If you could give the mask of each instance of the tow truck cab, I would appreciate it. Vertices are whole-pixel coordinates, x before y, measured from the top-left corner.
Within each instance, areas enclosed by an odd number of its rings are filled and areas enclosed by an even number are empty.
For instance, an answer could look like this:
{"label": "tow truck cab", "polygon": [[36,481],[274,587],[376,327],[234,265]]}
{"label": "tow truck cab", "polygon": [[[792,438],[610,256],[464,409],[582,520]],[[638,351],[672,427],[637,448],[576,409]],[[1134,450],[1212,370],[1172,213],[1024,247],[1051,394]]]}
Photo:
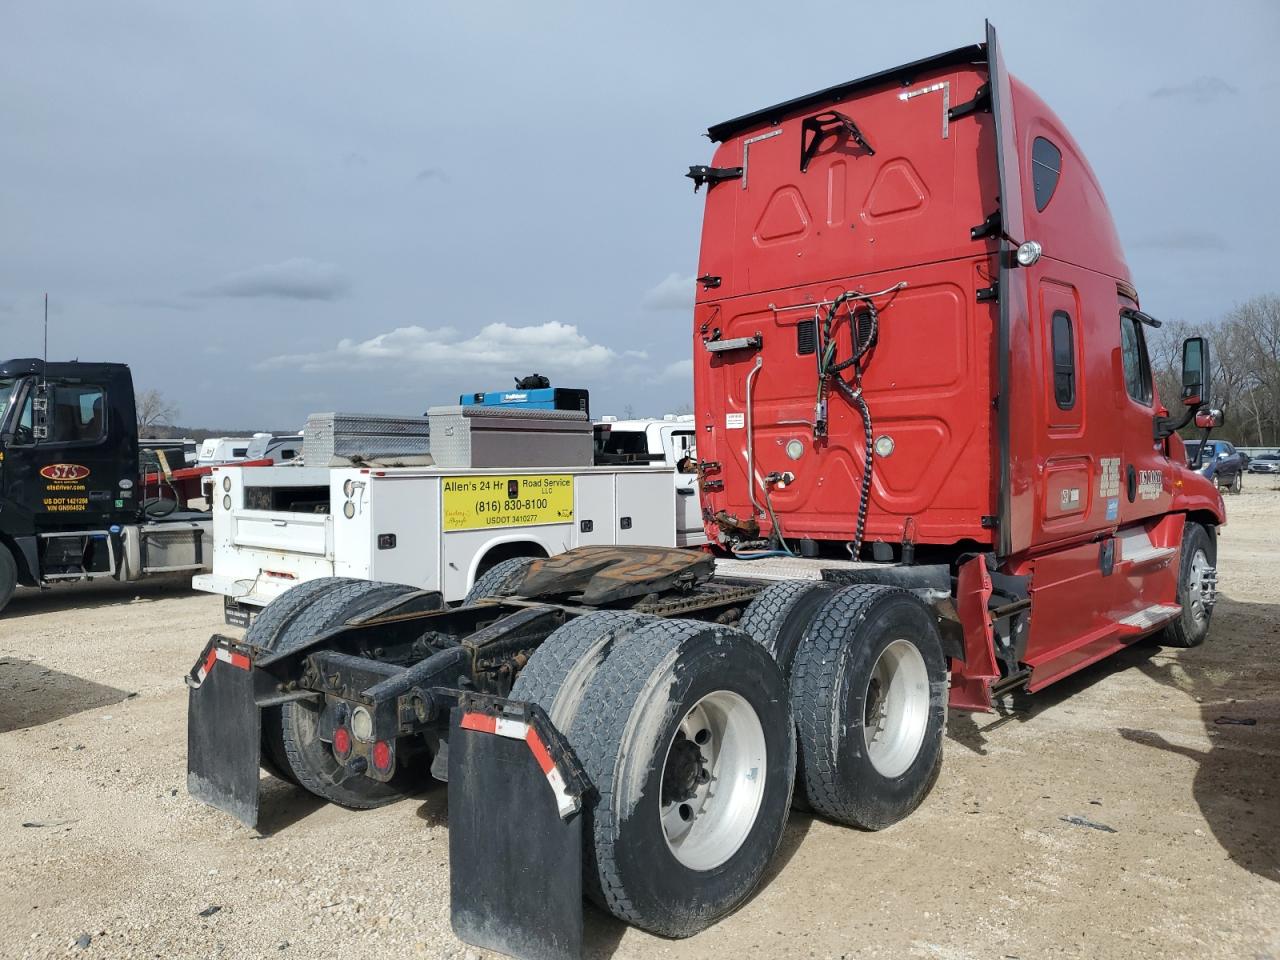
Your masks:
{"label": "tow truck cab", "polygon": [[131,579],[143,573],[199,568],[204,530],[198,517],[177,513],[169,502],[162,532],[146,515],[145,491],[140,473],[134,392],[130,369],[122,363],[47,362],[37,359],[0,361],[0,609],[8,601],[15,583],[27,586],[108,576]]}

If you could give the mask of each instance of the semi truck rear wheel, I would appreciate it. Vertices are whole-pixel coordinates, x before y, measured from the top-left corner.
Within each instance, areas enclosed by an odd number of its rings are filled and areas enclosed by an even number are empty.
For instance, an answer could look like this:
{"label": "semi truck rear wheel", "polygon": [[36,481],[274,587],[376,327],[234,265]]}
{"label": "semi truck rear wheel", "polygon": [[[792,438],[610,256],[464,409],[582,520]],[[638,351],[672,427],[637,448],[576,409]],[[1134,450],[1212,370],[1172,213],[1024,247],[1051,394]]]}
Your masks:
{"label": "semi truck rear wheel", "polygon": [[1176,600],[1182,606],[1182,613],[1157,636],[1164,645],[1186,648],[1194,647],[1203,643],[1208,633],[1216,594],[1216,545],[1213,536],[1203,525],[1189,521],[1184,525]]}
{"label": "semi truck rear wheel", "polygon": [[0,613],[4,610],[14,595],[17,583],[17,566],[13,556],[8,548],[4,543],[0,541]]}
{"label": "semi truck rear wheel", "polygon": [[[333,755],[331,744],[320,738],[322,704],[309,701],[297,701],[263,711],[264,758],[270,758],[290,781],[327,800],[356,810],[381,806],[401,799],[416,781],[404,768],[408,753],[396,752],[402,768],[390,782],[382,782],[360,775],[344,776],[345,770]],[[269,606],[250,629],[262,628],[264,638],[274,652],[286,651],[307,642],[315,636],[401,596],[414,592],[417,588],[408,585],[373,582],[339,578],[325,578],[295,587]],[[266,620],[274,605],[309,587],[282,611]]]}
{"label": "semi truck rear wheel", "polygon": [[798,730],[801,775],[808,800],[814,810],[835,821],[878,831],[904,818],[920,804],[932,786],[940,769],[946,698],[946,662],[932,612],[913,593],[899,587],[861,583],[838,591],[819,609],[796,656],[790,692]]}
{"label": "semi truck rear wheel", "polygon": [[469,606],[488,598],[509,596],[520,582],[535,558],[529,557],[516,557],[499,562],[478,577],[465,597],[463,605]]}
{"label": "semi truck rear wheel", "polygon": [[774,583],[757,595],[747,607],[738,626],[761,643],[777,663],[784,676],[789,679],[796,652],[805,631],[814,613],[831,595],[835,585],[822,581],[791,580]]}
{"label": "semi truck rear wheel", "polygon": [[539,646],[519,675],[510,693],[512,699],[536,703],[545,710],[558,730],[568,731],[600,665],[610,652],[614,641],[655,618],[623,611],[598,611],[574,618],[556,630]]}
{"label": "semi truck rear wheel", "polygon": [[784,682],[769,654],[744,632],[698,621],[656,620],[639,624],[615,642],[597,670],[567,733],[599,796],[588,809],[584,886],[593,898],[620,919],[663,936],[685,937],[704,929],[742,902],[758,884],[780,841],[787,818],[795,766],[794,728]]}

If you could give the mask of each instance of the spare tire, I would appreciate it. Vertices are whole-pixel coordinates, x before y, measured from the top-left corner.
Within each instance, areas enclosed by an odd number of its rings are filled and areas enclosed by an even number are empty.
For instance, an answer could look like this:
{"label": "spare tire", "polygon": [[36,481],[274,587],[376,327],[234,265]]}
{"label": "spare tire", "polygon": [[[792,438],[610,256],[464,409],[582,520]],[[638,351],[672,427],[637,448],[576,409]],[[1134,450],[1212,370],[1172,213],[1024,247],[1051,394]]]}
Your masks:
{"label": "spare tire", "polygon": [[819,609],[796,656],[791,682],[791,699],[796,718],[805,793],[811,808],[830,819],[875,831],[902,820],[923,801],[940,770],[947,695],[946,661],[933,614],[911,591],[889,585],[859,584],[838,591]]}
{"label": "spare tire", "polygon": [[596,671],[566,734],[599,795],[587,808],[583,885],[594,900],[626,922],[664,936],[683,937],[699,932],[739,905],[757,885],[778,847],[788,814],[795,769],[794,729],[785,684],[774,662],[756,641],[741,631],[697,620],[655,620],[641,623],[616,640]]}

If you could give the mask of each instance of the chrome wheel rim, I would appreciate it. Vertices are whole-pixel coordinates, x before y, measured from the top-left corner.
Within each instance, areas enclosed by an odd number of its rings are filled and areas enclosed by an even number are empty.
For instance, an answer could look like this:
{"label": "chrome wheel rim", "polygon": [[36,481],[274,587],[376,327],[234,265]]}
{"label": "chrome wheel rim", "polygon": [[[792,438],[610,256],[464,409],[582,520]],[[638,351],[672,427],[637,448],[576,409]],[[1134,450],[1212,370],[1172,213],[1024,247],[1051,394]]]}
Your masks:
{"label": "chrome wheel rim", "polygon": [[667,748],[662,774],[659,814],[666,843],[677,860],[690,870],[705,871],[722,865],[742,846],[757,818],[764,791],[767,753],[763,728],[754,708],[737,693],[721,690],[704,696],[686,713]]}
{"label": "chrome wheel rim", "polygon": [[1193,619],[1198,624],[1202,624],[1207,620],[1208,614],[1204,586],[1204,578],[1210,567],[1206,553],[1201,549],[1197,549],[1192,558],[1189,573],[1189,582],[1187,586],[1188,601]]}
{"label": "chrome wheel rim", "polygon": [[863,738],[868,758],[878,773],[887,778],[895,778],[906,772],[919,754],[928,726],[930,693],[927,668],[920,650],[907,639],[896,639],[881,652],[871,673],[864,698]]}

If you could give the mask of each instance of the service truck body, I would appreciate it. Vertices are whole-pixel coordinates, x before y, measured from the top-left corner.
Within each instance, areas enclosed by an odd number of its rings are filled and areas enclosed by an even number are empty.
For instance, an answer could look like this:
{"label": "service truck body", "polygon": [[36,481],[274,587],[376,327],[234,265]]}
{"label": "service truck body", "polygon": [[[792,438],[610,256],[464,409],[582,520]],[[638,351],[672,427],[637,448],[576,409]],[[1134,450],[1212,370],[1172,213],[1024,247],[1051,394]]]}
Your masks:
{"label": "service truck body", "polygon": [[[530,469],[358,468],[225,466],[214,472],[213,569],[194,578],[194,588],[227,596],[229,617],[247,623],[248,607],[262,607],[288,589],[320,577],[346,577],[406,584],[442,592],[448,602],[462,601],[478,576],[498,562],[516,556],[549,556],[585,544],[638,544],[675,545],[675,507],[670,470],[662,467]],[[514,482],[518,495],[507,495]]]}
{"label": "service truck body", "polygon": [[781,839],[794,786],[817,816],[875,831],[903,819],[926,798],[939,773],[947,708],[986,709],[1000,690],[1037,689],[1145,635],[1185,647],[1206,639],[1215,597],[1216,532],[1226,518],[1218,491],[1187,466],[1177,427],[1214,427],[1207,344],[1199,337],[1184,342],[1181,416],[1166,411],[1152,384],[1140,310],[1101,191],[1079,148],[1043,103],[1007,73],[992,28],[984,41],[711,127],[715,158],[689,171],[707,201],[692,335],[698,468],[707,534],[720,554],[598,545],[508,567],[464,607],[444,611],[440,596],[345,581],[310,584],[268,607],[244,639],[215,636],[191,674],[189,789],[249,823],[257,818],[259,761],[332,801],[359,807],[395,801],[424,766],[449,783],[453,924],[466,941],[539,960],[578,955],[583,891],[619,918],[665,936],[689,936],[735,909],[762,878]]}

